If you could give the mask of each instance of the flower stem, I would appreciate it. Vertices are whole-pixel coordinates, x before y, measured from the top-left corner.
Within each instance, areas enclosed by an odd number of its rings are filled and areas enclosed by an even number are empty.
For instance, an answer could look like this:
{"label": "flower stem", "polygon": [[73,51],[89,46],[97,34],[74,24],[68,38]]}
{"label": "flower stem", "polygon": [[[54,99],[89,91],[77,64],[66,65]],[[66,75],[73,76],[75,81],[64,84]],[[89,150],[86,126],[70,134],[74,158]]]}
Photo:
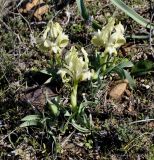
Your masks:
{"label": "flower stem", "polygon": [[71,99],[72,111],[75,112],[77,111],[77,92],[78,86],[78,82],[74,82],[73,89],[71,95]]}
{"label": "flower stem", "polygon": [[103,74],[105,74],[107,65],[106,62],[107,64],[108,56],[109,56],[108,53],[105,53],[104,57],[102,57],[101,62],[102,66],[102,70]]}

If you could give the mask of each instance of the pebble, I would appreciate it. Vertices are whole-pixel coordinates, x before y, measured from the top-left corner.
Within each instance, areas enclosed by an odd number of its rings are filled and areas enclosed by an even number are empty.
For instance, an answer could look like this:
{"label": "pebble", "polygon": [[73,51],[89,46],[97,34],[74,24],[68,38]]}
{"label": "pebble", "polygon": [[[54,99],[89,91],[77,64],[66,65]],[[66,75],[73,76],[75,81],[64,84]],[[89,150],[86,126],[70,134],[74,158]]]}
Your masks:
{"label": "pebble", "polygon": [[148,90],[150,87],[149,85],[142,84],[142,86]]}

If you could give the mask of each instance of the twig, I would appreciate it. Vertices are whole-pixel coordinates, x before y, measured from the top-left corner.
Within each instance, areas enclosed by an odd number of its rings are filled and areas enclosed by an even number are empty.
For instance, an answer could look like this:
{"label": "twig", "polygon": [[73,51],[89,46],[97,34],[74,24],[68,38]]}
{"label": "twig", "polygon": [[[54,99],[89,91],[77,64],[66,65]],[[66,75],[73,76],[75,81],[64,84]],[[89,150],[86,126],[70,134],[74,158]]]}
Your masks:
{"label": "twig", "polygon": [[20,128],[17,128],[15,129],[9,133],[0,140],[0,144],[1,143],[9,136],[14,132],[18,130]]}
{"label": "twig", "polygon": [[154,119],[143,119],[145,120],[140,120],[129,123],[131,126],[131,124],[140,123],[147,122],[154,121]]}
{"label": "twig", "polygon": [[12,14],[17,15],[22,17],[25,22],[26,22],[31,33],[32,33],[32,30],[28,21],[20,12],[16,13],[15,13],[11,11],[8,11]]}

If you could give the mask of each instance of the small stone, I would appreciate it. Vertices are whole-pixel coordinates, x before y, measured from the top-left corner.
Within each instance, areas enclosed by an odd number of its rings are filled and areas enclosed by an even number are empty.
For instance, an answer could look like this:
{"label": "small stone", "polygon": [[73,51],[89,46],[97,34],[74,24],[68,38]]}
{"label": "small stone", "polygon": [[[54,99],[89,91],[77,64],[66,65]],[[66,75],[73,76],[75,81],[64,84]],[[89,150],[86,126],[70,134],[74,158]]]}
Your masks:
{"label": "small stone", "polygon": [[145,85],[145,88],[148,89],[151,87],[149,85]]}
{"label": "small stone", "polygon": [[114,99],[119,99],[125,91],[127,87],[127,83],[128,85],[127,81],[124,81],[120,83],[116,85],[116,86],[112,88],[109,94],[110,97]]}
{"label": "small stone", "polygon": [[145,89],[149,89],[151,87],[148,85],[142,84],[142,85]]}
{"label": "small stone", "polygon": [[20,62],[22,63],[19,63],[19,67],[21,71],[24,71],[26,68],[26,64],[24,62]]}

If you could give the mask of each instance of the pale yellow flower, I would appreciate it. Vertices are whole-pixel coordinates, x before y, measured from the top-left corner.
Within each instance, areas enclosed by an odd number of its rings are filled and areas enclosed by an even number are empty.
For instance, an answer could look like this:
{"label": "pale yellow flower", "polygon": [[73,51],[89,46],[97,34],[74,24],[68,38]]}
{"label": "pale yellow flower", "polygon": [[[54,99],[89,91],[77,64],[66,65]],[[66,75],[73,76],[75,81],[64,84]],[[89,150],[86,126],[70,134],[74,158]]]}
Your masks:
{"label": "pale yellow flower", "polygon": [[92,43],[96,46],[105,48],[105,52],[104,50],[103,54],[105,53],[109,53],[110,55],[114,54],[117,55],[117,53],[116,49],[120,47],[125,43],[126,43],[126,41],[124,37],[124,28],[122,24],[120,22],[118,25],[114,26],[115,22],[115,19],[113,18],[111,18],[108,23],[101,31],[99,29],[96,35],[92,38]]}
{"label": "pale yellow flower", "polygon": [[48,50],[53,52],[53,53],[57,54],[61,53],[62,49],[67,46],[69,40],[67,35],[63,33],[63,30],[59,23],[55,22],[54,24],[52,21],[48,23],[46,30],[45,30],[41,39],[39,39],[38,44],[40,45],[40,49]]}
{"label": "pale yellow flower", "polygon": [[78,53],[75,47],[72,47],[67,55],[66,54],[64,68],[61,69],[57,72],[62,75],[61,76],[64,82],[67,82],[71,80],[71,79],[76,82],[83,81],[87,79],[90,79],[92,75],[92,74],[89,69],[88,67],[89,61],[88,56],[87,58],[87,53],[84,49],[83,47],[81,50],[82,52],[84,57],[79,57]]}
{"label": "pale yellow flower", "polygon": [[105,47],[107,44],[109,40],[111,33],[112,32],[114,28],[115,20],[116,19],[113,18],[109,19],[109,21],[107,25],[103,27],[101,31],[99,29],[98,31],[94,37],[92,39],[92,43],[96,46],[101,47],[99,46]]}

